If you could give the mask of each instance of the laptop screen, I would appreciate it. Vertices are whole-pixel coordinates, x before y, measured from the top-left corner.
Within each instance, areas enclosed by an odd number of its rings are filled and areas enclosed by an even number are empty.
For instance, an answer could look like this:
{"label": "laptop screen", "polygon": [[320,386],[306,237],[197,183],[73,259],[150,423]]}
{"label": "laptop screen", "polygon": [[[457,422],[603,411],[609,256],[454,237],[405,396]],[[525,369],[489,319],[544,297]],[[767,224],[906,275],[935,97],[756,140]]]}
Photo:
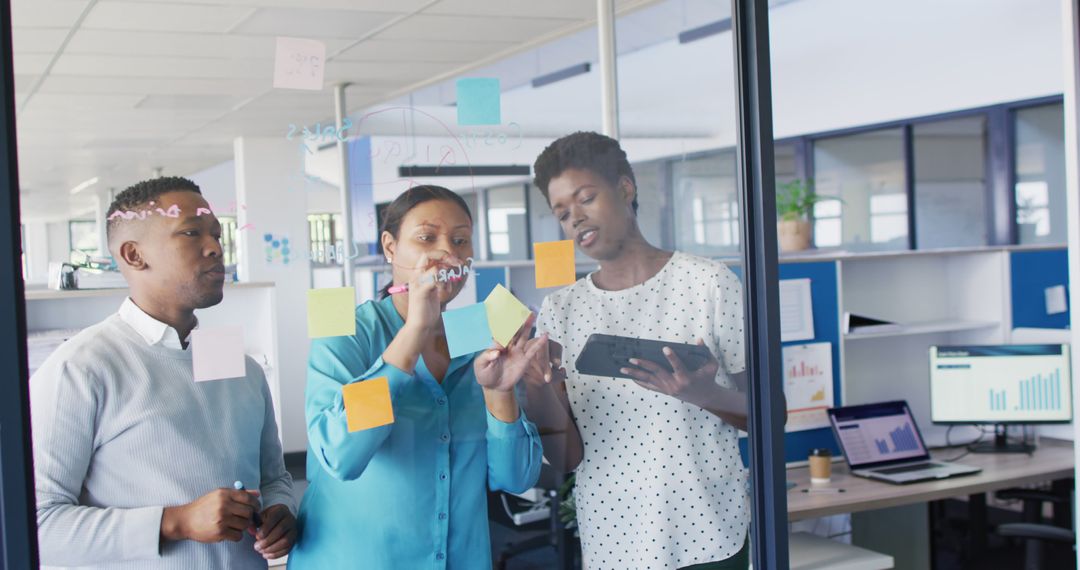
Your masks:
{"label": "laptop screen", "polygon": [[900,461],[929,458],[921,436],[905,402],[896,401],[830,409],[829,415],[832,426],[849,465],[853,468],[868,467]]}

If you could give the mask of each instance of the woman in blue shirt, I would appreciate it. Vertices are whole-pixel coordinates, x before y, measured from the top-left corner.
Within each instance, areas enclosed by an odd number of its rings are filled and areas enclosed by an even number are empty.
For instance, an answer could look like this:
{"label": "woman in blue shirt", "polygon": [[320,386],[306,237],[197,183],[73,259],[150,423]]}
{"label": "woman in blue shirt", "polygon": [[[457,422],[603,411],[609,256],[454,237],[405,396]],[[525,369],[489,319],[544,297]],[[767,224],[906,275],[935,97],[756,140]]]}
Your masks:
{"label": "woman in blue shirt", "polygon": [[[472,220],[466,203],[455,193],[437,186],[419,186],[399,196],[386,210],[381,236],[384,253],[391,264],[394,285],[408,284],[408,293],[383,296],[380,301],[363,303],[356,310],[356,335],[312,340],[306,392],[306,415],[309,441],[307,477],[310,483],[302,502],[298,519],[299,537],[289,557],[290,569],[491,569],[486,489],[524,492],[536,482],[543,457],[539,436],[518,405],[513,390],[521,376],[536,369],[535,360],[547,337],[527,340],[522,333],[508,346],[450,359],[440,314],[461,289],[465,280],[438,280],[439,270],[460,267],[472,254]],[[342,398],[343,385],[382,377],[388,379],[395,422],[390,425],[349,433]],[[527,334],[533,318],[522,327]]]}

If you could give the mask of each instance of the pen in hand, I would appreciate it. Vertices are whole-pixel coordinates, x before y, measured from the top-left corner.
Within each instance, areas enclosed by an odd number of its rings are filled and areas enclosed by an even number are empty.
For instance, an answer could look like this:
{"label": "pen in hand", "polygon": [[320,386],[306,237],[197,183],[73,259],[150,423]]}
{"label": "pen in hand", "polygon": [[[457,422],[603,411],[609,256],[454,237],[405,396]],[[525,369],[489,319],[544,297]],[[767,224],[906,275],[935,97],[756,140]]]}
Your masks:
{"label": "pen in hand", "polygon": [[[256,528],[260,528],[262,526],[262,522],[261,517],[257,510],[253,515],[253,523]],[[241,491],[245,491],[246,490],[243,482],[238,480],[234,482],[234,489]]]}

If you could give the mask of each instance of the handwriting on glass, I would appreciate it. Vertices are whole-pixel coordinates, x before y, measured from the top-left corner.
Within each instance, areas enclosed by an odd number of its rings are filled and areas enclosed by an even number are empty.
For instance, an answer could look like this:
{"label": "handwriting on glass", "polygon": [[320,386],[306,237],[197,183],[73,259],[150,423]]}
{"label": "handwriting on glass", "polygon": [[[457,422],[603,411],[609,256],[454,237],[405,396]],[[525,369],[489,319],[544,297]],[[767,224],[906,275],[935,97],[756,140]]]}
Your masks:
{"label": "handwriting on glass", "polygon": [[429,276],[422,280],[421,283],[429,283],[435,281],[442,282],[453,281],[457,281],[462,279],[466,276],[473,273],[472,267],[473,261],[473,257],[468,257],[464,265],[459,265],[455,268],[445,269],[440,269],[436,276]]}
{"label": "handwriting on glass", "polygon": [[[148,216],[153,215],[159,215],[174,218],[178,218],[180,214],[180,207],[174,204],[166,210],[160,207],[152,208],[140,211],[127,211],[119,210],[108,216],[107,220],[112,220],[118,218],[122,218],[126,220],[137,219],[144,219]],[[152,200],[148,205],[152,207],[156,204]]]}
{"label": "handwriting on glass", "polygon": [[293,140],[294,136],[299,132],[304,142],[313,141],[324,141],[327,139],[333,139],[344,141],[347,139],[347,131],[352,128],[353,124],[351,120],[346,117],[340,130],[335,125],[329,124],[323,125],[317,122],[311,129],[306,125],[289,124],[289,129],[286,135],[286,140]]}

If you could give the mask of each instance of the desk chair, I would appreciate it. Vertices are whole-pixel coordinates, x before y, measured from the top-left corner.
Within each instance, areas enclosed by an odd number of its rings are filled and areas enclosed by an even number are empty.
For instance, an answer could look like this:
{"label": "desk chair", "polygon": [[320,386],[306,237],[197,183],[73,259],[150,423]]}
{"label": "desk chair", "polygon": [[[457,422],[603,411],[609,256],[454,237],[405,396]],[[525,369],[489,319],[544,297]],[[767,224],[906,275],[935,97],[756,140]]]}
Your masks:
{"label": "desk chair", "polygon": [[[1016,488],[1003,490],[997,493],[998,498],[1008,500],[1023,500],[1023,522],[1002,524],[997,527],[997,533],[1001,536],[1025,540],[1024,570],[1040,570],[1045,567],[1046,544],[1076,544],[1076,533],[1072,530],[1071,517],[1074,492],[1074,479],[1054,481],[1052,491]],[[1044,521],[1043,508],[1047,502],[1053,506],[1052,524],[1048,524]]]}
{"label": "desk chair", "polygon": [[542,466],[537,488],[541,489],[543,494],[538,504],[547,508],[548,512],[544,518],[521,524],[517,524],[503,506],[513,504],[512,510],[519,513],[526,510],[518,507],[526,503],[517,496],[501,492],[489,492],[489,516],[493,522],[514,531],[542,534],[518,541],[507,542],[494,553],[493,566],[495,570],[505,570],[511,560],[528,552],[543,549],[551,549],[551,554],[556,560],[556,568],[563,570],[571,570],[576,567],[575,563],[577,548],[571,531],[566,529],[559,516],[559,499],[557,490],[566,477],[546,464]]}

